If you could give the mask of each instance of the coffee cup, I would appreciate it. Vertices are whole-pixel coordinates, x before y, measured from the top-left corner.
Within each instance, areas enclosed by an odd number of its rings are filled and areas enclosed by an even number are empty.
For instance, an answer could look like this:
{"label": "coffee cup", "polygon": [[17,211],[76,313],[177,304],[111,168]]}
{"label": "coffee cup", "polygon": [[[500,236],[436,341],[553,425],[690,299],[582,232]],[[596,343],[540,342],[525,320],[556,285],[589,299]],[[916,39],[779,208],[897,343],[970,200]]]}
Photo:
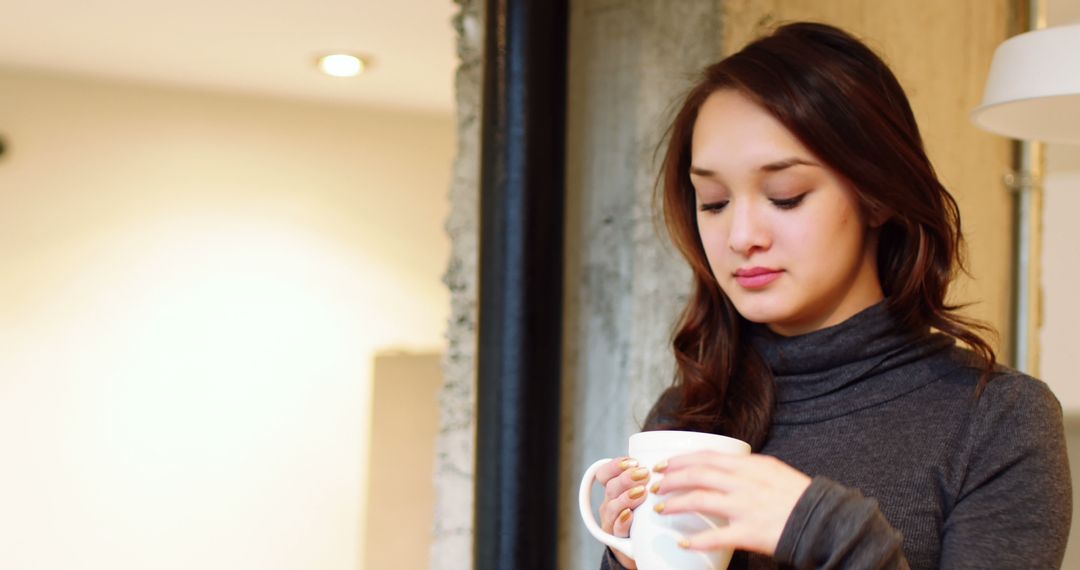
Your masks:
{"label": "coffee cup", "polygon": [[[612,459],[597,460],[585,471],[579,490],[579,509],[586,528],[600,542],[634,559],[639,570],[724,570],[730,562],[733,550],[693,551],[682,548],[677,544],[685,537],[725,525],[726,521],[720,518],[694,513],[668,515],[657,513],[653,508],[660,498],[649,492],[644,503],[635,509],[629,538],[617,537],[602,530],[596,520],[590,497],[597,470]],[[713,451],[726,454],[745,455],[750,453],[750,446],[741,440],[713,434],[683,431],[664,430],[636,433],[629,438],[628,455],[639,461],[640,466],[650,470],[650,479],[645,485],[650,486],[663,475],[652,471],[655,465],[674,456],[700,451]]]}

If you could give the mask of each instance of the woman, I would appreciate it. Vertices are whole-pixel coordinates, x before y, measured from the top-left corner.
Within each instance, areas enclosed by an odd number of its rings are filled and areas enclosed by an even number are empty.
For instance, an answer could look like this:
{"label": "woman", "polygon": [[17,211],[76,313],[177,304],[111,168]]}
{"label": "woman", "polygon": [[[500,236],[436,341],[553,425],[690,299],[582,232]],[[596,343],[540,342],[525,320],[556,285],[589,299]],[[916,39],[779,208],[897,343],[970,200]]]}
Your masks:
{"label": "woman", "polygon": [[[751,442],[756,454],[743,458],[701,453],[672,458],[658,484],[644,488],[649,475],[630,458],[612,462],[597,475],[606,490],[601,516],[603,529],[627,537],[634,511],[651,491],[665,497],[662,513],[701,512],[729,519],[726,527],[686,538],[682,545],[691,549],[737,548],[732,568],[1057,568],[1061,563],[1071,517],[1071,493],[1060,405],[1042,382],[994,364],[994,352],[980,335],[983,327],[961,316],[945,301],[947,288],[961,265],[962,236],[956,203],[935,176],[905,94],[881,58],[847,33],[827,25],[799,23],[784,26],[705,70],[672,124],[660,181],[666,226],[694,272],[694,290],[675,336],[676,380],[655,405],[644,429],[685,429],[725,434]],[[635,568],[633,560],[608,550],[604,568]]]}

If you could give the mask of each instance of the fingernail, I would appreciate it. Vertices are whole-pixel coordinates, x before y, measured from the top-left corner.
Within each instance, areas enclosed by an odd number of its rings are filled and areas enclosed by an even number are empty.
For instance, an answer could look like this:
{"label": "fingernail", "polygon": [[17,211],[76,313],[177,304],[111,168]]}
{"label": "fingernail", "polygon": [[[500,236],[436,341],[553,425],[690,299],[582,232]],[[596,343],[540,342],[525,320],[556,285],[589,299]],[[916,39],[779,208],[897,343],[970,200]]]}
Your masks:
{"label": "fingernail", "polygon": [[629,495],[630,499],[637,499],[644,495],[645,491],[645,486],[638,486],[630,489]]}
{"label": "fingernail", "polygon": [[636,467],[639,464],[637,460],[633,459],[626,459],[621,461],[619,465],[622,470],[625,470],[632,467]]}
{"label": "fingernail", "polygon": [[653,470],[658,473],[665,471],[668,466],[668,462],[665,460],[659,462],[655,465]]}
{"label": "fingernail", "polygon": [[654,493],[652,494],[657,494],[659,491],[660,486],[660,482],[655,482],[650,488],[650,492]]}
{"label": "fingernail", "polygon": [[644,468],[639,468],[634,471],[631,475],[631,479],[636,481],[646,479],[649,477],[649,471]]}
{"label": "fingernail", "polygon": [[690,546],[690,542],[689,540],[684,538],[678,542],[679,546],[684,549],[688,549]]}
{"label": "fingernail", "polygon": [[661,502],[662,503],[658,503],[654,506],[654,510],[658,513],[662,513],[665,507],[665,503]]}
{"label": "fingernail", "polygon": [[624,523],[628,521],[631,517],[632,513],[631,509],[627,508],[619,515],[619,521]]}

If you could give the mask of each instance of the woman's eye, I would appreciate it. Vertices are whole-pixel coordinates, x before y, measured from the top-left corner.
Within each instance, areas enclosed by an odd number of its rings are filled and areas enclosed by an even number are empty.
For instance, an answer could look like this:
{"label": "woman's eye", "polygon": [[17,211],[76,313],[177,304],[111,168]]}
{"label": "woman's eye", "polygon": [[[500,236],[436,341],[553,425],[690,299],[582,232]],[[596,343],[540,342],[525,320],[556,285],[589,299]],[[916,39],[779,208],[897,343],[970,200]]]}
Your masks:
{"label": "woman's eye", "polygon": [[773,199],[771,200],[774,205],[781,209],[791,209],[796,207],[802,202],[806,195],[805,193],[795,197],[787,199]]}
{"label": "woman's eye", "polygon": [[710,212],[714,213],[719,212],[728,204],[728,201],[724,200],[726,201],[721,201],[702,204],[699,209],[703,212]]}

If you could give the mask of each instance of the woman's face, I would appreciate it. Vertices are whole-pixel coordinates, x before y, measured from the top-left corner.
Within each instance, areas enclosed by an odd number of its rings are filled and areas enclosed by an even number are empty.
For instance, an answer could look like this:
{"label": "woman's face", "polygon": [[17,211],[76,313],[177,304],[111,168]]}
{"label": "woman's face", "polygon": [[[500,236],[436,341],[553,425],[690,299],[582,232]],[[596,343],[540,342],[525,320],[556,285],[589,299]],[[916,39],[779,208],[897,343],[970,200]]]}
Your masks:
{"label": "woman's face", "polygon": [[876,271],[876,231],[871,230],[861,216],[855,193],[846,181],[824,165],[773,116],[736,90],[725,89],[711,94],[700,109],[693,131],[691,179],[696,193],[698,230],[714,277],[742,316],[751,321],[768,324],[773,331],[786,336],[802,334],[839,323],[884,298]]}

